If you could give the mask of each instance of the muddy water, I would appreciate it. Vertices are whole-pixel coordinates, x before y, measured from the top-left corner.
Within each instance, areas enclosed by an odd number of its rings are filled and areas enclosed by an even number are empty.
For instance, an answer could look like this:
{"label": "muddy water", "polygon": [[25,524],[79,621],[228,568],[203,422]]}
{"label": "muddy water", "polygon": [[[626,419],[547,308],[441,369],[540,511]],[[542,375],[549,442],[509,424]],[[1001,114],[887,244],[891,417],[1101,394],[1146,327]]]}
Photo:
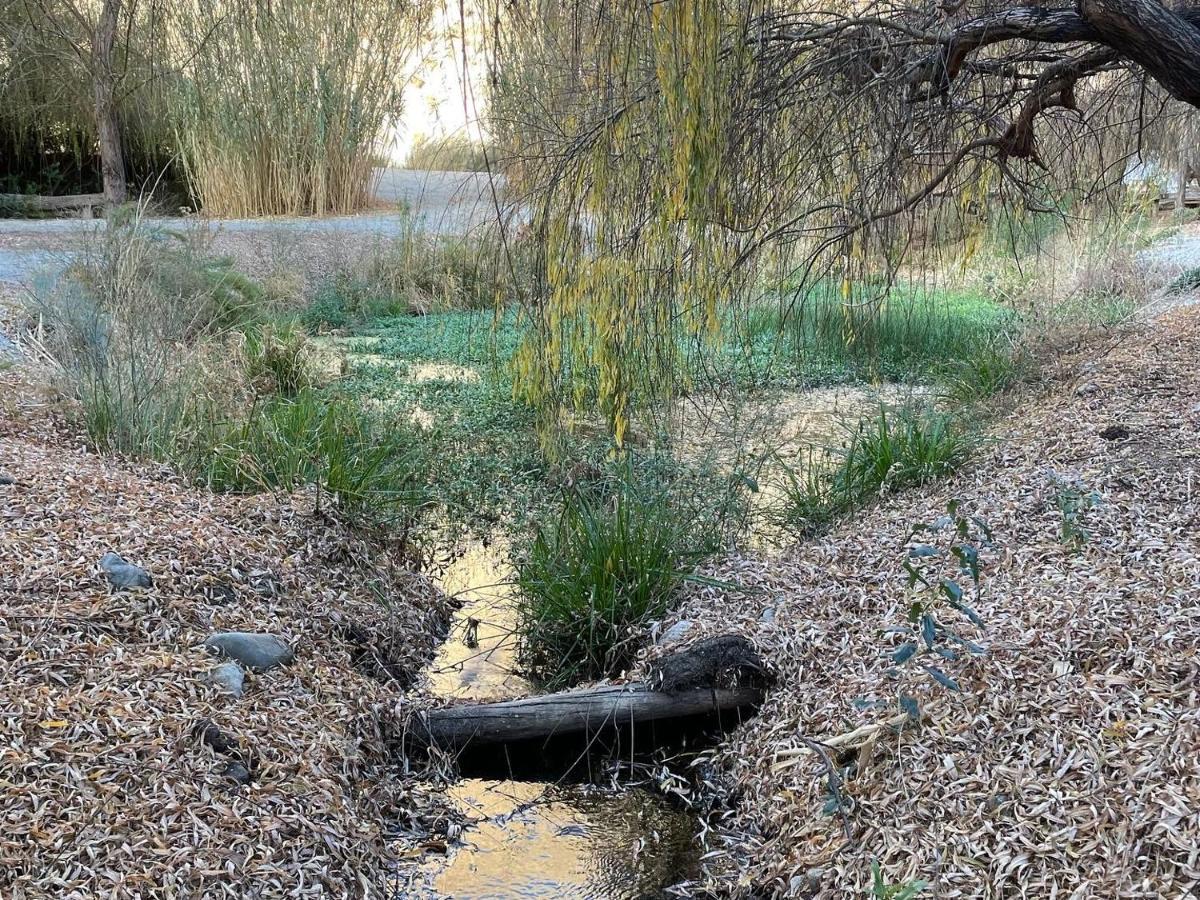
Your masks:
{"label": "muddy water", "polygon": [[604,792],[578,787],[566,788],[534,783],[463,780],[451,789],[451,799],[473,821],[463,834],[464,844],[432,880],[435,895],[456,900],[483,898],[575,898],[590,900],[635,900],[662,895],[662,890],[691,874],[697,859],[693,840],[695,822],[644,791]]}
{"label": "muddy water", "polygon": [[[449,789],[448,798],[465,823],[460,841],[443,857],[425,863],[428,896],[456,900],[534,900],[538,898],[578,898],[582,900],[639,900],[663,895],[664,889],[690,876],[697,865],[696,822],[657,797],[640,789],[614,791],[588,786],[505,780],[462,779]],[[441,580],[443,589],[462,600],[448,639],[427,671],[428,685],[437,695],[471,703],[517,698],[535,693],[532,685],[516,673],[515,614],[507,550],[502,544],[475,545],[449,567]]]}

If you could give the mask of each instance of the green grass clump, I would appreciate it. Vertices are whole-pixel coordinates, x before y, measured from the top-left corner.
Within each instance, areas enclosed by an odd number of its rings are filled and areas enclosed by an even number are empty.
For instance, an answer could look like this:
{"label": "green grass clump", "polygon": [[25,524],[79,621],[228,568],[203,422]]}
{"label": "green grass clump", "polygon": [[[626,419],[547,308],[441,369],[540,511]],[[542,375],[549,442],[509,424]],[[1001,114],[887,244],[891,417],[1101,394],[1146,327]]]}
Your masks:
{"label": "green grass clump", "polygon": [[850,441],[837,477],[842,480],[844,493],[861,497],[925,483],[955,471],[969,456],[970,440],[952,416],[927,410],[918,412],[903,409],[892,415],[883,410],[874,419],[861,423]]}
{"label": "green grass clump", "polygon": [[698,562],[721,546],[720,518],[712,515],[716,507],[701,511],[668,488],[648,485],[629,468],[615,479],[574,487],[568,494],[558,518],[538,528],[526,553],[517,561],[519,660],[532,676],[552,689],[619,673],[631,664],[649,623],[666,613],[685,581],[700,580],[693,572]]}
{"label": "green grass clump", "polygon": [[409,429],[395,422],[379,423],[353,402],[341,397],[325,397],[310,389],[302,389],[295,397],[271,399],[239,422],[224,428],[216,426],[192,445],[189,462],[203,480],[215,490],[240,492],[289,491],[306,484],[316,484],[344,512],[351,515],[412,512],[423,502],[425,464],[419,441]]}
{"label": "green grass clump", "polygon": [[1177,294],[1200,290],[1200,266],[1187,269],[1174,279],[1168,286],[1166,290],[1167,294]]}
{"label": "green grass clump", "polygon": [[279,327],[266,326],[248,331],[245,336],[242,365],[246,376],[259,396],[277,395],[291,398],[316,385],[315,367],[307,339],[302,331],[290,324]]}
{"label": "green grass clump", "polygon": [[1026,374],[1028,363],[1018,350],[1005,343],[994,342],[981,346],[971,355],[946,363],[937,375],[942,396],[954,406],[965,406],[983,401],[1015,386]]}
{"label": "green grass clump", "polygon": [[956,471],[968,460],[975,441],[957,417],[927,409],[915,410],[907,408],[891,411],[882,408],[877,416],[860,422],[840,451],[823,453],[811,451],[787,471],[778,517],[781,525],[810,534],[883,493],[923,484]]}

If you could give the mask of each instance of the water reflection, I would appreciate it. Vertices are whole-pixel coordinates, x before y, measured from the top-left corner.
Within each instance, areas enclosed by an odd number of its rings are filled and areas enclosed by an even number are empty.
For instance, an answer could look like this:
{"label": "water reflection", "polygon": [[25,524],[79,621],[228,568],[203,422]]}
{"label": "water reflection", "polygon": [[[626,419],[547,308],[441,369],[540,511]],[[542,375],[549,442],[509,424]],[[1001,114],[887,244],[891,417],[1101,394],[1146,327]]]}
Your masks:
{"label": "water reflection", "polygon": [[484,781],[467,779],[454,786],[449,795],[456,806],[475,823],[464,833],[464,843],[434,880],[436,895],[454,900],[529,900],[533,898],[579,898],[583,900],[632,900],[660,896],[663,889],[687,876],[696,867],[693,820],[647,792],[635,790],[615,794],[581,787],[559,787],[534,783]]}

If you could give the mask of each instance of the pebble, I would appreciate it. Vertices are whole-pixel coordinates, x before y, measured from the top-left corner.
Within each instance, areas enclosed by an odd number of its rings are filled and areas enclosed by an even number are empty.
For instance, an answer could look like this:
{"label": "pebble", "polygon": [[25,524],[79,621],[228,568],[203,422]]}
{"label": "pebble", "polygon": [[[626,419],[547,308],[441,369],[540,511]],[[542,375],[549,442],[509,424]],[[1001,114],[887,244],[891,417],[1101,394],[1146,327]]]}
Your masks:
{"label": "pebble", "polygon": [[230,760],[222,770],[222,774],[232,779],[242,785],[246,785],[251,782],[252,776],[248,768],[240,760]]}
{"label": "pebble", "polygon": [[101,558],[100,565],[107,579],[116,591],[134,588],[148,588],[152,586],[152,579],[148,572],[140,567],[130,564],[115,552],[109,551]]}
{"label": "pebble", "polygon": [[235,697],[241,697],[244,692],[245,674],[236,662],[228,662],[220,665],[206,673],[205,679],[208,683],[223,689]]}
{"label": "pebble", "polygon": [[211,635],[203,642],[209,651],[222,654],[241,663],[253,672],[263,672],[294,661],[294,653],[285,641],[273,634],[241,632],[224,632]]}

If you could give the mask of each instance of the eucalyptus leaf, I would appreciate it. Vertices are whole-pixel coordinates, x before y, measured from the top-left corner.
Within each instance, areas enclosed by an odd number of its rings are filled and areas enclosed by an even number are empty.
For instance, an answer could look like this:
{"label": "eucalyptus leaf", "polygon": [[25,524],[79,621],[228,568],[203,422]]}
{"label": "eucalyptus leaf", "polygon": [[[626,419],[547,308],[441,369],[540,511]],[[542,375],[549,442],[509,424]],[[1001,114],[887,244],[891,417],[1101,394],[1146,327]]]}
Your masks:
{"label": "eucalyptus leaf", "polygon": [[921,633],[927,648],[933,650],[936,634],[936,624],[932,615],[926,612],[921,618]]}
{"label": "eucalyptus leaf", "polygon": [[972,608],[964,604],[960,604],[957,608],[961,612],[974,624],[981,628],[985,627],[983,620]]}
{"label": "eucalyptus leaf", "polygon": [[942,579],[940,586],[942,591],[953,603],[957,604],[961,603],[963,596],[963,590],[956,582],[950,579]]}
{"label": "eucalyptus leaf", "polygon": [[894,650],[892,654],[893,661],[897,664],[903,664],[909,660],[916,652],[918,648],[916,643],[911,642],[907,642]]}
{"label": "eucalyptus leaf", "polygon": [[924,666],[925,671],[939,684],[954,692],[959,692],[961,689],[957,682],[935,667],[929,666]]}
{"label": "eucalyptus leaf", "polygon": [[941,551],[937,548],[930,545],[924,544],[908,548],[908,556],[911,558],[926,558],[940,555]]}

